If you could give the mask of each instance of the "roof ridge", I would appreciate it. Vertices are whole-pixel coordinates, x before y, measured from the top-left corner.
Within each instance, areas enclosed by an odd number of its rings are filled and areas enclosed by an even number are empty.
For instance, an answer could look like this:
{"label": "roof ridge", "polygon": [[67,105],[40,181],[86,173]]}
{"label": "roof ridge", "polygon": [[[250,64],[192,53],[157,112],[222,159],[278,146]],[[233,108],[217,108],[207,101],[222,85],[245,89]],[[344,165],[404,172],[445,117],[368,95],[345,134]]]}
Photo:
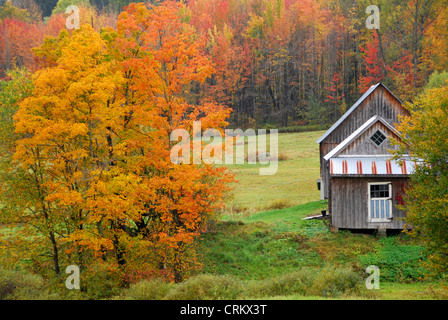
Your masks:
{"label": "roof ridge", "polygon": [[365,99],[377,89],[380,85],[384,87],[389,93],[401,103],[402,103],[400,99],[399,99],[381,82],[371,86],[357,101],[353,106],[340,117],[339,120],[332,125],[316,142],[316,143],[320,143],[332,132],[358,107]]}

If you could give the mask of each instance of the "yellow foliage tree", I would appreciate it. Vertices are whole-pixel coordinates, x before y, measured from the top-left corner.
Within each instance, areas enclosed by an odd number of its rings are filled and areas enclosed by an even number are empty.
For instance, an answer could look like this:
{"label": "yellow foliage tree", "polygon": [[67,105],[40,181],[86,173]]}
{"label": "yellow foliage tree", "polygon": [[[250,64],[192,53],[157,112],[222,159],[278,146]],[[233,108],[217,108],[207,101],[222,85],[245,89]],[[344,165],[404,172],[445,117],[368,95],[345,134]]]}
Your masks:
{"label": "yellow foliage tree", "polygon": [[35,74],[33,79],[34,90],[32,95],[23,101],[14,117],[16,132],[21,136],[17,143],[14,158],[25,178],[24,187],[17,191],[27,198],[20,211],[20,219],[39,231],[35,236],[45,236],[56,273],[60,273],[62,263],[78,264],[82,269],[95,258],[114,262],[125,274],[143,268],[152,268],[181,281],[197,263],[194,250],[195,239],[204,231],[210,218],[223,204],[222,199],[232,178],[225,169],[206,164],[179,165],[172,162],[170,156],[170,134],[174,129],[183,128],[192,132],[193,121],[201,120],[202,129],[213,128],[222,130],[231,111],[213,103],[198,105],[188,104],[185,99],[192,82],[202,82],[212,74],[213,66],[205,52],[206,39],[185,22],[186,6],[173,2],[167,2],[160,6],[132,4],[120,15],[116,31],[107,28],[98,33],[88,24],[72,32],[62,31],[57,38],[49,38],[35,51],[46,66]]}

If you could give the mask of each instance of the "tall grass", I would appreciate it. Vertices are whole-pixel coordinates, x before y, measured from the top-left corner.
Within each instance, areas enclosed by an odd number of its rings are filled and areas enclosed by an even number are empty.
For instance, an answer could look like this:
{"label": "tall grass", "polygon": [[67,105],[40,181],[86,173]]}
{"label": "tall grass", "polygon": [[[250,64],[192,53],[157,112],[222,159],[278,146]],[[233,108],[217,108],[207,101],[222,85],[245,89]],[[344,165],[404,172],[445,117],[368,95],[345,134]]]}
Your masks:
{"label": "tall grass", "polygon": [[6,270],[0,267],[0,300],[38,300],[48,298],[48,293],[44,281],[40,276],[23,271]]}
{"label": "tall grass", "polygon": [[376,297],[375,293],[366,289],[362,276],[351,269],[327,267],[325,268],[306,268],[293,272],[270,278],[258,280],[242,280],[237,277],[229,275],[221,275],[201,274],[190,278],[186,282],[169,286],[161,282],[143,282],[133,286],[123,294],[122,299],[137,300],[143,298],[157,298],[171,300],[224,300],[247,299],[264,299],[276,297],[297,296],[297,298],[311,296],[315,297],[336,298],[353,297],[366,299]]}

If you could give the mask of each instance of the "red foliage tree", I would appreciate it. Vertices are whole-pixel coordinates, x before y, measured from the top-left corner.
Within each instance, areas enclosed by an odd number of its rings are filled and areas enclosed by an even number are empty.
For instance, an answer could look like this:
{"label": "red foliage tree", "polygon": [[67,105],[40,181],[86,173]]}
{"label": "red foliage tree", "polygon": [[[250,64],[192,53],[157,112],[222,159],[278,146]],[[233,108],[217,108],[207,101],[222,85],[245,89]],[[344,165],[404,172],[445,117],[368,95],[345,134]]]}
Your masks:
{"label": "red foliage tree", "polygon": [[[384,80],[386,75],[381,58],[379,50],[379,41],[378,36],[376,32],[374,32],[370,41],[366,43],[366,46],[360,48],[360,51],[364,53],[364,58],[366,73],[360,77],[359,84],[359,90],[362,92],[368,91],[369,87],[375,84]],[[385,66],[386,70],[390,70],[389,66]]]}
{"label": "red foliage tree", "polygon": [[11,18],[6,18],[0,21],[0,70],[3,72],[16,66],[19,67],[25,67],[29,69],[35,69],[35,59],[31,49],[37,46],[42,42],[44,35],[44,28],[42,25],[27,23],[17,19]]}

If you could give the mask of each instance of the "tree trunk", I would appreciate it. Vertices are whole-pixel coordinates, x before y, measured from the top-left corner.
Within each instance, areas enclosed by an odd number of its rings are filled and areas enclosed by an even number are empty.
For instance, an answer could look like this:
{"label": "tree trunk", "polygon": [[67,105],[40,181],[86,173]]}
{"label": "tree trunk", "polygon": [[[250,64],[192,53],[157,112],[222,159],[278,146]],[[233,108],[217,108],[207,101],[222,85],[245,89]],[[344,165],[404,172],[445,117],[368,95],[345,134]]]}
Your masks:
{"label": "tree trunk", "polygon": [[57,243],[53,232],[50,232],[49,237],[52,244],[53,252],[53,259],[54,269],[57,275],[61,275],[60,274],[59,257]]}

